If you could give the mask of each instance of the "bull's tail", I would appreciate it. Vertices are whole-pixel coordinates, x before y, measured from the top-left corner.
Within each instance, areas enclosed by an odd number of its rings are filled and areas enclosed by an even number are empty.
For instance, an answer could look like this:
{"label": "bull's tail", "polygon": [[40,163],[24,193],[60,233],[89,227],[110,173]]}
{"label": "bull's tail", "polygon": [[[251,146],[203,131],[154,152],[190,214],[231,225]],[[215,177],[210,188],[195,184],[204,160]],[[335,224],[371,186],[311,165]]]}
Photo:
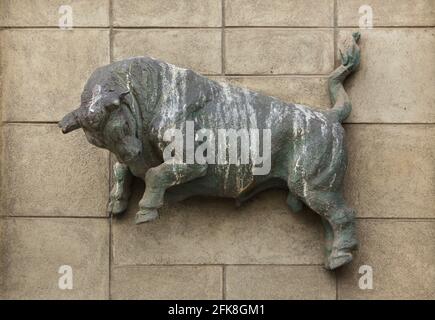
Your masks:
{"label": "bull's tail", "polygon": [[340,51],[342,64],[335,70],[331,73],[328,80],[330,96],[333,107],[331,111],[336,114],[339,121],[342,122],[350,115],[352,108],[350,100],[343,86],[343,82],[350,74],[356,70],[360,62],[360,50],[357,44],[360,37],[359,31],[352,34],[352,43],[347,48],[346,52],[344,53]]}

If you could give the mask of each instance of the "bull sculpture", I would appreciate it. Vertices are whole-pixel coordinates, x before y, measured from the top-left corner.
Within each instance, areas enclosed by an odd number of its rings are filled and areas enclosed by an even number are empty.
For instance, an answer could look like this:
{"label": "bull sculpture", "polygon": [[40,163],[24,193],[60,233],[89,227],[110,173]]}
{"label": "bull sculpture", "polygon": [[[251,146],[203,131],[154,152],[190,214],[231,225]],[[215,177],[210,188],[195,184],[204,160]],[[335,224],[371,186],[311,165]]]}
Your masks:
{"label": "bull sculpture", "polygon": [[[357,246],[354,221],[356,213],[344,202],[342,184],[347,164],[344,134],[341,124],[351,113],[351,104],[342,82],[359,66],[360,52],[357,44],[360,34],[354,33],[346,50],[341,52],[341,64],[329,77],[329,90],[333,108],[328,110],[317,110],[306,106],[284,102],[277,99],[248,90],[210,80],[190,70],[183,69],[150,57],[136,57],[113,63],[95,70],[86,84],[82,93],[80,107],[65,116],[58,124],[64,134],[83,127],[87,140],[95,146],[107,149],[116,155],[117,161],[114,165],[114,185],[111,191],[108,212],[116,216],[126,210],[131,192],[131,183],[133,176],[144,179],[146,186],[136,217],[136,223],[143,223],[157,218],[159,209],[167,199],[181,200],[196,195],[204,195],[233,198],[240,204],[261,191],[271,188],[285,188],[289,191],[287,203],[293,212],[299,211],[306,205],[321,216],[325,230],[326,248],[325,265],[327,269],[334,269],[352,261],[352,252]],[[263,153],[268,150],[269,154],[263,154],[263,159],[270,160],[270,170],[262,174],[253,174],[257,164],[251,159],[246,163],[229,163],[224,161],[219,163],[174,161],[174,157],[168,159],[167,147],[174,142],[165,135],[175,128],[187,130],[187,123],[193,124],[196,130],[206,129],[215,132],[221,129],[247,130],[258,129],[268,129],[270,141],[263,141]],[[197,135],[192,147],[198,146],[200,142]],[[236,150],[241,151],[245,147],[242,143]],[[207,150],[207,160],[212,152]],[[264,148],[270,142],[270,149]]]}

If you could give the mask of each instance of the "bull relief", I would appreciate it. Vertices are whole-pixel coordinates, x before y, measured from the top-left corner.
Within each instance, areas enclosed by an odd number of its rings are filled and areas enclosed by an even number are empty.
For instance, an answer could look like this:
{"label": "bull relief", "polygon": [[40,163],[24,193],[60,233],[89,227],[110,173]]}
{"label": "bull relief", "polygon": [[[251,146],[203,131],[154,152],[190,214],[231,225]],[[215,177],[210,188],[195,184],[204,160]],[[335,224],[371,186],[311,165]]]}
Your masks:
{"label": "bull relief", "polygon": [[320,215],[325,229],[326,249],[325,265],[327,269],[334,269],[350,262],[357,243],[355,232],[355,211],[346,205],[343,196],[343,181],[347,164],[344,131],[341,124],[351,113],[351,103],[343,85],[344,80],[358,68],[360,56],[358,45],[359,33],[354,33],[352,39],[341,54],[341,64],[329,77],[329,90],[333,108],[329,110],[318,110],[308,106],[290,103],[246,89],[216,82],[193,72],[150,57],[134,57],[96,69],[84,87],[80,107],[65,116],[59,124],[64,134],[82,127],[89,142],[96,146],[110,150],[118,160],[114,165],[114,183],[107,211],[115,216],[126,210],[131,192],[131,183],[133,176],[144,179],[146,186],[136,217],[136,223],[148,222],[158,218],[158,211],[165,201],[177,201],[199,195],[234,198],[239,205],[261,191],[271,188],[284,188],[288,190],[287,204],[293,212],[299,212],[305,205]]}

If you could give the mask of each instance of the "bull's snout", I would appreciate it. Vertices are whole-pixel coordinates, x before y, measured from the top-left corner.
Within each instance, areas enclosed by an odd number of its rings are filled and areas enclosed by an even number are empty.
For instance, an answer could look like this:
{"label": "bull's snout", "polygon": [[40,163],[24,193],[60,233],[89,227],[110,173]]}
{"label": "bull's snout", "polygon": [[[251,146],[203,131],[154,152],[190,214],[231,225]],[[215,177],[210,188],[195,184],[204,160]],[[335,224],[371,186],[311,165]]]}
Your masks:
{"label": "bull's snout", "polygon": [[65,116],[58,124],[64,134],[68,133],[72,131],[80,128],[81,126],[74,111]]}

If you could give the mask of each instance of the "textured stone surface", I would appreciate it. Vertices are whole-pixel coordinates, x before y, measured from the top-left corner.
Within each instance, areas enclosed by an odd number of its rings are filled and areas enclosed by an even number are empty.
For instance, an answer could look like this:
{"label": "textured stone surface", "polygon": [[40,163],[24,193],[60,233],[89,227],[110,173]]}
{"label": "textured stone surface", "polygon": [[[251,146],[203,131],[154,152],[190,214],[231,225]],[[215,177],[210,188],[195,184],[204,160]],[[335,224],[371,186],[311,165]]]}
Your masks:
{"label": "textured stone surface", "polygon": [[114,299],[174,299],[178,300],[191,299],[222,299],[222,266],[127,266],[125,267],[115,267],[112,272],[112,284],[111,297]]}
{"label": "textured stone surface", "polygon": [[[435,94],[433,89],[435,84],[435,64],[428,61],[435,61],[435,29],[418,28],[420,29],[375,29],[367,31],[362,31],[361,44],[361,68],[354,76],[350,77],[346,85],[353,104],[353,110],[346,122],[435,122]],[[344,37],[349,35],[350,30],[340,30],[337,43],[341,43]]]}
{"label": "textured stone surface", "polygon": [[82,131],[66,136],[62,135],[56,125],[20,124],[8,124],[3,127],[2,180],[2,212],[9,215],[54,216],[104,216],[108,193],[108,156],[107,152],[92,146],[87,142]]}
{"label": "textured stone surface", "polygon": [[154,30],[117,30],[114,34],[114,57],[117,61],[127,57],[138,56],[151,56],[182,67],[190,68],[202,73],[211,74],[221,73],[221,31],[212,29],[188,29],[178,30],[156,29]]}
{"label": "textured stone surface", "polygon": [[137,183],[128,213],[113,220],[113,262],[117,265],[150,264],[222,264],[292,263],[297,264],[323,263],[323,233],[320,223],[320,219],[315,213],[304,211],[297,214],[292,214],[286,206],[286,193],[278,191],[265,192],[239,209],[235,208],[233,201],[224,199],[199,198],[187,200],[177,204],[169,204],[160,210],[160,219],[141,225],[134,225],[134,215],[138,209],[137,205],[143,188]]}
{"label": "textured stone surface", "polygon": [[225,0],[225,10],[226,14],[225,21],[227,26],[325,26],[329,27],[333,26],[333,0],[271,0],[267,1],[259,0]]}
{"label": "textured stone surface", "polygon": [[335,284],[335,277],[333,273],[328,272],[319,266],[226,266],[226,285],[225,290],[227,299],[269,299],[273,300],[280,299],[335,299],[336,295]]}
{"label": "textured stone surface", "polygon": [[260,77],[255,76],[253,77],[228,77],[224,80],[220,79],[215,79],[218,81],[224,81],[240,87],[246,87],[252,90],[260,92],[264,94],[276,97],[284,101],[292,103],[296,103],[325,109],[330,107],[330,101],[327,84],[327,78],[313,77],[296,77],[286,76]]}
{"label": "textured stone surface", "polygon": [[32,0],[2,0],[0,3],[0,26],[58,26],[60,18],[64,15],[64,11],[59,12],[60,6],[71,6],[72,10],[73,26],[109,26],[109,0],[40,0],[36,1]]}
{"label": "textured stone surface", "polygon": [[226,43],[226,74],[325,74],[331,72],[333,68],[333,31],[322,29],[266,29],[262,28],[256,29],[243,28],[239,29],[229,29],[225,31]]}
{"label": "textured stone surface", "polygon": [[[435,221],[422,221],[404,220],[400,221],[388,220],[365,220],[359,222],[359,235],[361,242],[361,247],[354,263],[345,267],[342,271],[337,273],[338,285],[338,295],[340,299],[435,299]],[[359,278],[363,275],[357,272],[361,265],[370,265],[373,269],[373,290],[361,290],[358,285]]]}
{"label": "textured stone surface", "polygon": [[386,26],[435,26],[435,2],[432,0],[337,0],[337,21],[339,26],[359,26],[359,20],[363,13],[359,13],[359,8],[364,5],[371,6],[373,13],[373,27]]}
{"label": "textured stone surface", "polygon": [[345,183],[345,195],[360,217],[397,217],[404,218],[408,217],[435,218],[435,168],[434,164],[435,154],[435,127],[430,125],[346,125],[347,141],[349,152],[349,168]]}
{"label": "textured stone surface", "polygon": [[139,1],[135,0],[115,0],[113,4],[114,26],[149,26],[190,27],[217,27],[221,26],[221,19],[222,13],[221,0],[146,0]]}
{"label": "textured stone surface", "polygon": [[72,31],[31,29],[12,29],[0,31],[0,41],[2,45],[2,53],[0,57],[1,80],[0,103],[4,121],[55,121],[60,119],[63,114],[70,110],[80,102],[80,96],[84,83],[94,69],[109,62],[109,30],[93,30],[76,29]]}
{"label": "textured stone surface", "polygon": [[[1,218],[0,223],[0,272],[3,283],[0,287],[0,299],[108,299],[109,269],[109,222],[104,219],[87,219],[53,218],[36,219],[32,218]],[[73,277],[73,290],[59,290],[58,281],[61,276],[58,272],[61,265],[68,265],[72,267]]]}

